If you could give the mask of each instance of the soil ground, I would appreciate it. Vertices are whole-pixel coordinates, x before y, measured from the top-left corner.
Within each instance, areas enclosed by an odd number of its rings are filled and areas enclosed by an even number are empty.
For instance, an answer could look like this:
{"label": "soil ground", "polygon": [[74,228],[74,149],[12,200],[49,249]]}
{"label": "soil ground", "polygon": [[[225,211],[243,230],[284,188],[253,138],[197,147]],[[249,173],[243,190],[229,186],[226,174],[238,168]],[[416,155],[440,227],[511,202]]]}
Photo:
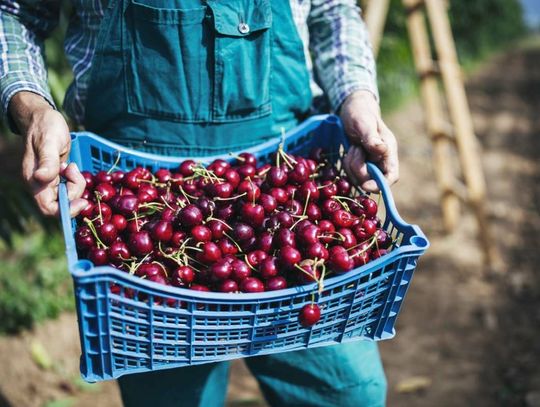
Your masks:
{"label": "soil ground", "polygon": [[[468,209],[464,207],[458,230],[448,237],[443,232],[438,203],[439,193],[434,179],[430,142],[424,131],[422,110],[419,102],[413,101],[386,119],[399,138],[402,169],[401,181],[393,189],[400,213],[407,221],[421,225],[433,244],[427,254],[422,258],[398,322],[396,338],[380,344],[389,383],[388,405],[393,406],[540,406],[540,343],[537,338],[540,328],[540,207],[540,43],[534,41],[493,58],[468,79],[467,88],[475,126],[482,150],[489,191],[489,205],[495,241],[505,263],[501,272],[495,273],[484,269],[476,238],[476,224]],[[115,382],[87,385],[78,378],[78,336],[74,314],[66,314],[57,320],[42,324],[30,332],[0,339],[0,406],[35,407],[47,406],[112,407],[121,406]],[[230,406],[265,406],[258,387],[241,362],[234,362],[228,400]]]}

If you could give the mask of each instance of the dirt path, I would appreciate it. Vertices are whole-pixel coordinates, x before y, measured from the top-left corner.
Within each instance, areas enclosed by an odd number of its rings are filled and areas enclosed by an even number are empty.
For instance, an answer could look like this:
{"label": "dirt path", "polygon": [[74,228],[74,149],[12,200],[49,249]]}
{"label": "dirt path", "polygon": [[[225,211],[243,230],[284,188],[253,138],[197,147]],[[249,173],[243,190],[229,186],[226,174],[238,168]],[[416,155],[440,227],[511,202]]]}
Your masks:
{"label": "dirt path", "polygon": [[[540,43],[511,51],[490,61],[468,81],[468,90],[476,128],[483,150],[497,243],[506,263],[506,272],[500,276],[482,275],[479,251],[476,244],[474,219],[464,211],[458,233],[450,237],[443,237],[438,205],[438,192],[434,181],[430,144],[423,127],[421,106],[415,101],[387,119],[401,141],[402,179],[394,190],[400,212],[407,221],[420,224],[430,238],[433,247],[421,261],[398,324],[396,339],[380,344],[389,380],[389,406],[540,406],[540,343],[536,336],[540,328],[540,274],[535,271],[540,257]],[[56,406],[113,407],[121,405],[115,383],[103,383],[96,386],[83,385],[77,378],[78,341],[74,315],[65,315],[60,319],[40,326],[32,333],[0,340],[0,405],[39,407],[56,399]],[[265,406],[255,384],[241,363],[234,363],[229,392],[229,405]],[[52,367],[44,370],[36,365],[36,344],[46,344]],[[397,391],[397,386],[421,377],[426,387],[407,394]]]}

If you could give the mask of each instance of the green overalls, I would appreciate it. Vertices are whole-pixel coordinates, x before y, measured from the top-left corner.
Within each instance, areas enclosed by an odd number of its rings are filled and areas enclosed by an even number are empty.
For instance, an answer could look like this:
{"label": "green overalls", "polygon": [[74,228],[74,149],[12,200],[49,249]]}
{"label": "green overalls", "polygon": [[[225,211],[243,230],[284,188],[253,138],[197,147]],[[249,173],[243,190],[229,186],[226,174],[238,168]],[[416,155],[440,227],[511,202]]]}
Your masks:
{"label": "green overalls", "polygon": [[[282,128],[289,129],[305,118],[311,104],[311,95],[302,42],[296,30],[288,0],[111,0],[101,25],[87,96],[85,128],[119,143],[159,154],[197,156],[225,153],[255,145],[279,134]],[[245,359],[248,366],[257,379],[269,403],[276,406],[383,406],[385,401],[386,383],[376,344],[371,342],[356,342],[347,344]],[[224,403],[228,376],[228,362],[217,363],[148,373],[128,375],[119,379],[123,402],[128,406],[219,406]]]}

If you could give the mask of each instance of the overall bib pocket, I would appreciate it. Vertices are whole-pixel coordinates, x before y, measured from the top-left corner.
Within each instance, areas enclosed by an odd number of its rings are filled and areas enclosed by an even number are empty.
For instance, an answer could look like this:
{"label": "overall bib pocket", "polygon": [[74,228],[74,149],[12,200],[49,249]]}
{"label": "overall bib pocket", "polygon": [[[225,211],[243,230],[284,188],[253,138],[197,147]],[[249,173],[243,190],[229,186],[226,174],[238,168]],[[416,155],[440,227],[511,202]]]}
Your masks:
{"label": "overall bib pocket", "polygon": [[270,90],[272,37],[270,28],[272,24],[272,13],[270,0],[233,0],[225,2],[216,0],[208,0],[207,4],[212,10],[215,30],[214,51],[215,66],[214,79],[213,122],[223,122],[254,118],[270,115],[272,111]]}
{"label": "overall bib pocket", "polygon": [[211,121],[212,79],[209,74],[211,61],[207,46],[212,35],[209,25],[204,23],[206,16],[206,7],[198,6],[196,1],[192,8],[163,8],[158,6],[167,3],[154,0],[130,0],[126,13],[123,34],[123,56],[128,112],[154,118],[193,123]]}

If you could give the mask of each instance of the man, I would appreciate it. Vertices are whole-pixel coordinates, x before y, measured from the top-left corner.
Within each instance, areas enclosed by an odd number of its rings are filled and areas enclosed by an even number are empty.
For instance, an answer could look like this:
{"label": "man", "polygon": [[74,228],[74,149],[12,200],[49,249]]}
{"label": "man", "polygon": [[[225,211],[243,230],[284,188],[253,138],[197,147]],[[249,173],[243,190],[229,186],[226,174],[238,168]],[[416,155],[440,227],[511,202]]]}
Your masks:
{"label": "man", "polygon": [[[333,110],[339,113],[352,143],[344,164],[352,178],[367,191],[376,191],[376,185],[369,177],[365,164],[366,158],[378,163],[390,184],[398,179],[397,145],[394,137],[381,119],[377,96],[374,61],[358,8],[353,0],[76,0],[64,46],[76,78],[66,94],[64,109],[75,123],[121,144],[163,154],[174,152],[178,155],[204,155],[240,150],[263,142],[279,133],[281,128],[291,128],[308,115],[314,98],[320,100],[324,92]],[[72,215],[77,214],[87,203],[80,198],[85,186],[83,178],[74,164],[66,165],[70,144],[69,129],[62,115],[55,110],[46,83],[46,73],[42,55],[44,39],[57,23],[60,1],[0,1],[0,95],[2,107],[12,128],[24,136],[26,146],[22,173],[32,187],[36,201],[44,214],[55,215],[59,209],[56,196],[60,172],[67,178]],[[245,359],[271,405],[384,406],[386,383],[376,345],[368,341]],[[200,405],[211,406],[223,404],[227,381],[228,363],[219,363],[127,376],[118,380],[125,405]]]}

